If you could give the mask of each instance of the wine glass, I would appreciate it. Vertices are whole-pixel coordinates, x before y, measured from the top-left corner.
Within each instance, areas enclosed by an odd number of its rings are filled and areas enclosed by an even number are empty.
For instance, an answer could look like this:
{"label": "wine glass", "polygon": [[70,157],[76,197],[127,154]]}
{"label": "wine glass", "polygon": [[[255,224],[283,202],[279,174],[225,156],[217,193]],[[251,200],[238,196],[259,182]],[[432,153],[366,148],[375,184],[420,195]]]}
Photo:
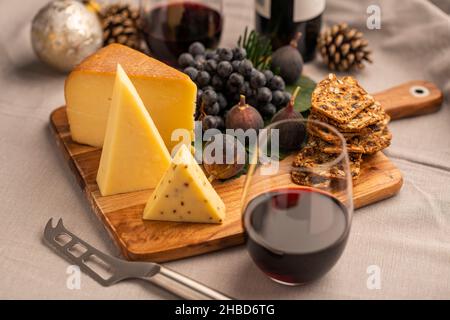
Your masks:
{"label": "wine glass", "polygon": [[[351,225],[353,210],[352,185],[352,175],[344,137],[335,129],[319,121],[300,119],[289,119],[272,124],[259,134],[258,144],[250,155],[250,164],[245,181],[243,196],[243,225],[246,232],[246,243],[249,254],[257,266],[272,280],[287,285],[299,285],[308,283],[321,277],[330,270],[340,257],[346,245]],[[308,132],[319,132],[328,140],[326,144]],[[297,150],[286,157],[287,152]]]}
{"label": "wine glass", "polygon": [[151,55],[160,60],[175,66],[180,53],[187,52],[190,44],[197,41],[201,42],[207,48],[216,48],[219,42],[222,33],[223,21],[222,9],[223,10],[222,0],[140,0],[140,16],[143,33]]}

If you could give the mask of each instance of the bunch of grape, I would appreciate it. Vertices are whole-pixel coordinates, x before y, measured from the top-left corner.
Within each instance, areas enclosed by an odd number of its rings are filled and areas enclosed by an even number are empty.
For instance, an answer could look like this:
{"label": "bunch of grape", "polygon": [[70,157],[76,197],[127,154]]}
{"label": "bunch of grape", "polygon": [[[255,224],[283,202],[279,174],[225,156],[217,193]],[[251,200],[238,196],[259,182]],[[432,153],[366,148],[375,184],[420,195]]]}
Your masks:
{"label": "bunch of grape", "polygon": [[194,42],[189,46],[189,51],[180,55],[178,61],[179,65],[183,70],[196,84],[198,88],[197,95],[197,104],[196,119],[202,119],[204,130],[211,128],[225,129],[225,123],[224,119],[228,110],[238,103],[240,95],[244,95],[248,104],[256,108],[264,119],[270,119],[277,111],[288,103],[291,96],[289,92],[285,91],[285,81],[279,76],[274,74],[269,70],[261,71],[253,67],[252,62],[246,58],[246,53],[245,49],[238,47],[232,49],[226,48],[220,48],[210,51],[206,51],[204,46],[199,42]]}

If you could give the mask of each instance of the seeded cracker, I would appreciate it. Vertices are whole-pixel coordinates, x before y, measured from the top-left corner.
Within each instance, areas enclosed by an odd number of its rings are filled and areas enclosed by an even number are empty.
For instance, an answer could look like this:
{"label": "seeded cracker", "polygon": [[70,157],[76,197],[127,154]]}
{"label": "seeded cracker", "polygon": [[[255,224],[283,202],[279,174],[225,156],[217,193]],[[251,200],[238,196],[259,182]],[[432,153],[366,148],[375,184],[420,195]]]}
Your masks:
{"label": "seeded cracker", "polygon": [[[318,142],[319,139],[312,138],[304,148],[300,152],[295,159],[293,163],[294,169],[291,174],[294,181],[298,181],[303,177],[305,181],[305,174],[316,176],[329,179],[346,179],[342,161],[331,167],[327,165],[321,166],[336,159],[336,154],[329,154],[325,153],[320,150]],[[357,178],[360,172],[360,166],[362,155],[360,154],[352,154],[349,156],[350,160],[350,169],[353,179]],[[300,168],[300,170],[296,170],[295,168]]]}
{"label": "seeded cracker", "polygon": [[[341,132],[341,133],[348,143],[350,142],[352,137],[353,138],[357,137],[361,138],[368,135],[381,135],[384,130],[389,122],[390,118],[387,114],[384,119],[374,124],[372,124],[364,128],[359,132]],[[326,128],[322,126],[318,126],[310,122],[307,127],[308,133],[317,137],[329,143],[339,143],[339,139],[336,134],[330,131]]]}
{"label": "seeded cracker", "polygon": [[[380,134],[376,135],[369,135],[361,137],[355,137],[349,140],[347,144],[347,152],[351,153],[373,154],[386,148],[389,146],[392,138],[392,135],[387,127]],[[335,154],[342,152],[341,148],[332,144],[329,144],[324,141],[320,140],[320,148],[324,153]]]}
{"label": "seeded cracker", "polygon": [[323,116],[321,113],[317,113],[314,109],[310,115],[310,119],[323,122],[333,126],[337,128],[341,132],[358,132],[368,126],[384,120],[388,117],[384,110],[379,102],[375,102],[375,103],[367,108],[361,112],[347,123],[339,123]]}
{"label": "seeded cracker", "polygon": [[309,186],[319,188],[325,189],[329,189],[331,186],[333,180],[328,178],[313,174],[313,173],[306,172],[300,171],[294,169],[291,173],[291,177],[294,183],[301,185]]}
{"label": "seeded cracker", "polygon": [[[309,134],[321,139],[329,143],[339,143],[340,139],[336,135],[325,128],[313,125],[312,123],[308,123],[307,126],[307,131]],[[360,134],[358,133],[341,133],[346,140],[347,140],[356,136]]]}
{"label": "seeded cracker", "polygon": [[374,98],[363,89],[353,77],[344,77],[341,79],[337,79],[336,75],[330,74],[328,78],[319,82],[312,94],[312,111],[313,111],[333,120],[338,123],[347,123],[363,110],[368,107],[374,104]]}

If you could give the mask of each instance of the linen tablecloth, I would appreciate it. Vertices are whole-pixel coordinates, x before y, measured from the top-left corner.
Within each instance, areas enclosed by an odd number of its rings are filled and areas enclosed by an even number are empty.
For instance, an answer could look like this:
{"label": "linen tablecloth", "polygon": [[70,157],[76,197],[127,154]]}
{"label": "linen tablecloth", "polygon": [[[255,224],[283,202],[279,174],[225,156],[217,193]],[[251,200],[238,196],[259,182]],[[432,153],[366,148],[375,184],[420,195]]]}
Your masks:
{"label": "linen tablecloth", "polygon": [[[450,298],[450,109],[448,104],[450,65],[450,18],[437,4],[442,3],[442,8],[449,8],[448,1],[404,0],[354,1],[328,0],[324,17],[326,25],[343,21],[363,30],[374,52],[374,63],[355,75],[371,93],[414,79],[423,79],[435,82],[444,92],[446,101],[439,113],[392,122],[393,143],[386,153],[404,174],[404,186],[397,196],[356,211],[347,248],[335,267],[323,279],[304,287],[286,287],[273,283],[258,270],[242,246],[170,263],[169,267],[237,298],[271,299],[414,298]],[[98,248],[115,255],[119,254],[101,224],[92,212],[61,156],[49,131],[49,114],[55,108],[64,104],[63,89],[65,75],[53,71],[35,58],[30,43],[30,22],[36,12],[47,0],[0,1],[0,266],[0,298],[139,299],[156,299],[173,297],[150,285],[136,281],[123,283],[107,288],[102,287],[87,276],[82,274],[80,289],[70,290],[66,284],[68,263],[42,244],[42,230],[49,217],[63,217],[67,226]],[[254,16],[253,1],[225,0],[225,27],[222,44],[231,47],[246,25],[253,26]],[[381,30],[366,29],[367,7],[373,3],[381,8]],[[306,67],[305,73],[317,81],[329,73],[317,59]],[[370,277],[379,272],[379,282]]]}

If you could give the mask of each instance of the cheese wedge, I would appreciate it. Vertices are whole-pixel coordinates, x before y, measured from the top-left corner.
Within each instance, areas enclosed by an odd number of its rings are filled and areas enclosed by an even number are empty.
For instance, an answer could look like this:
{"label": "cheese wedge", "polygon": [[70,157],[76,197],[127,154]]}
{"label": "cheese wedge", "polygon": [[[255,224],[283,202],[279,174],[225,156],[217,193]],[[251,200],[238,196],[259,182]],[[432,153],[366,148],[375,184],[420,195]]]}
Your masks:
{"label": "cheese wedge", "polygon": [[120,65],[118,64],[110,111],[107,123],[106,134],[97,175],[97,183],[103,196],[152,188],[156,186],[170,164],[170,155],[153,121],[133,85]]}
{"label": "cheese wedge", "polygon": [[98,147],[102,147],[106,130],[106,126],[117,64],[121,64],[137,90],[169,150],[176,145],[178,141],[171,141],[171,134],[176,129],[187,129],[193,138],[196,86],[187,75],[168,66],[163,63],[135,50],[119,44],[111,44],[86,59],[72,71],[66,80],[65,87],[65,95],[68,119],[71,129],[72,139],[77,142]]}
{"label": "cheese wedge", "polygon": [[222,223],[225,216],[225,205],[208,180],[204,173],[184,144],[178,150],[169,168],[149,199],[146,205],[143,216],[144,219],[170,221],[208,223]]}

